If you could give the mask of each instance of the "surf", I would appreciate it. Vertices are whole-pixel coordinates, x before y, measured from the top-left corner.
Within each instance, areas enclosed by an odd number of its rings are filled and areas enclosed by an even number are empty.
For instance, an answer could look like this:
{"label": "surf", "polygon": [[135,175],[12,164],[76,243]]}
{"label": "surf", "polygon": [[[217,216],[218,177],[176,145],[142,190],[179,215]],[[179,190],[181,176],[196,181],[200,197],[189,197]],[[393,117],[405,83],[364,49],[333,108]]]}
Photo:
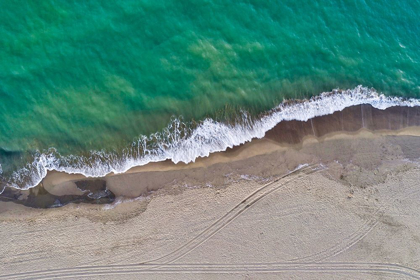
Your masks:
{"label": "surf", "polygon": [[324,92],[309,99],[299,100],[285,100],[275,108],[256,117],[252,116],[245,111],[241,111],[234,122],[223,122],[208,118],[194,126],[188,123],[183,122],[182,118],[173,118],[165,129],[147,136],[142,135],[135,141],[121,151],[107,152],[99,150],[90,152],[86,155],[78,155],[62,156],[54,147],[44,151],[37,151],[33,157],[33,161],[13,172],[9,178],[3,176],[3,188],[8,187],[19,189],[30,189],[40,184],[49,171],[57,171],[72,174],[81,174],[87,177],[103,177],[109,174],[121,174],[134,167],[145,165],[149,163],[170,160],[176,164],[181,162],[187,164],[193,162],[198,158],[207,157],[212,153],[221,152],[250,141],[264,137],[265,133],[281,122],[294,120],[305,122],[315,117],[328,115],[351,106],[368,104],[377,109],[383,110],[395,106],[420,106],[420,100],[412,98],[406,98],[386,96],[373,89],[361,86],[352,89],[344,90],[337,89],[330,92]]}

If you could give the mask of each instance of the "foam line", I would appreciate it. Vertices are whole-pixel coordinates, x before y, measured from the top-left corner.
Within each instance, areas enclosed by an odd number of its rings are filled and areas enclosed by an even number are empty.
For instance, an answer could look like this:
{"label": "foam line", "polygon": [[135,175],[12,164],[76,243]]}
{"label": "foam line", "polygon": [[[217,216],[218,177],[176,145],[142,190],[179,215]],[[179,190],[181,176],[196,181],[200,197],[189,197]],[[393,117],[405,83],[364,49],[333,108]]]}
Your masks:
{"label": "foam line", "polygon": [[295,101],[286,101],[265,114],[259,120],[252,120],[248,113],[242,112],[241,120],[233,124],[226,124],[207,118],[192,130],[188,130],[179,119],[174,119],[163,132],[153,134],[148,137],[143,136],[130,147],[119,153],[106,153],[102,151],[92,151],[89,156],[71,156],[63,157],[54,149],[35,155],[34,161],[23,168],[13,173],[12,177],[8,181],[8,186],[20,189],[26,189],[31,188],[39,184],[49,171],[55,170],[73,174],[82,174],[88,177],[102,177],[110,173],[123,173],[135,166],[141,166],[149,163],[170,160],[176,163],[181,162],[188,163],[193,162],[200,157],[206,157],[213,153],[222,151],[255,139],[264,137],[265,133],[280,122],[293,120],[306,121],[314,117],[326,115],[342,110],[347,107],[364,104],[369,104],[378,109],[384,109],[394,106],[420,106],[420,100],[386,96],[366,87],[359,86],[351,90],[326,92],[307,100]]}

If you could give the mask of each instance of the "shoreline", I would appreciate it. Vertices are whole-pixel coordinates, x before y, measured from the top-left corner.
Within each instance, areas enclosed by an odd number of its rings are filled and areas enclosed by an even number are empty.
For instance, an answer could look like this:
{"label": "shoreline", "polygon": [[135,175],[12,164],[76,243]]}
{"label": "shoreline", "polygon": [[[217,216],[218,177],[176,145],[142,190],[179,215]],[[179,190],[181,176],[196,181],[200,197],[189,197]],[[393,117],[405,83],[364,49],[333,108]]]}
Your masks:
{"label": "shoreline", "polygon": [[[136,166],[142,166],[150,163],[170,160],[176,163],[191,163],[202,157],[207,157],[211,154],[228,150],[230,148],[249,142],[253,139],[261,139],[268,132],[280,124],[306,123],[310,120],[311,126],[299,125],[297,135],[315,134],[332,130],[323,128],[319,131],[315,131],[312,124],[316,117],[326,116],[360,106],[384,110],[389,109],[387,114],[393,114],[392,108],[398,108],[399,118],[394,128],[388,121],[385,125],[381,125],[380,119],[388,116],[375,113],[375,118],[379,119],[379,125],[373,124],[372,130],[383,129],[396,129],[406,126],[418,125],[418,112],[416,108],[420,107],[420,101],[412,98],[386,96],[366,87],[358,86],[353,89],[343,90],[338,89],[322,93],[305,100],[286,100],[274,108],[257,116],[253,116],[245,112],[239,111],[235,119],[220,121],[207,118],[197,123],[184,123],[181,119],[173,118],[166,128],[148,136],[143,135],[122,150],[112,151],[93,150],[81,155],[74,155],[63,156],[53,147],[38,153],[30,155],[32,159],[27,165],[17,170],[11,175],[9,171],[1,177],[0,185],[3,191],[5,186],[17,189],[31,189],[41,183],[49,171],[58,171],[70,174],[81,174],[90,178],[98,178],[113,174],[121,174]],[[364,109],[359,112],[349,114],[351,118],[361,118],[362,124],[346,120],[346,126],[342,123],[336,130],[344,130],[355,131],[354,127],[362,127],[371,126],[372,112],[363,113]],[[300,139],[286,139],[296,137],[296,131],[291,130],[292,134],[283,133],[277,141],[295,141]],[[401,123],[401,117],[409,111],[413,111],[415,123],[413,123],[413,114],[405,115],[406,123]]]}
{"label": "shoreline", "polygon": [[[235,173],[224,172],[223,168],[228,170],[244,161],[254,158],[268,156],[274,153],[285,153],[292,151],[300,151],[306,146],[327,141],[338,141],[347,139],[378,138],[386,136],[398,135],[402,137],[420,136],[420,107],[391,107],[384,110],[375,109],[370,105],[356,105],[330,115],[316,117],[307,121],[283,121],[278,124],[261,139],[254,139],[250,142],[228,149],[223,152],[213,153],[209,157],[199,158],[193,163],[174,163],[170,161],[151,163],[143,166],[135,167],[122,174],[110,174],[104,177],[94,178],[88,178],[82,175],[51,171],[37,187],[27,190],[18,190],[7,188],[0,196],[1,201],[11,201],[28,206],[38,208],[45,208],[61,206],[72,202],[77,203],[83,202],[92,203],[112,203],[117,197],[134,198],[147,195],[160,189],[166,188],[172,184],[182,184],[182,177],[192,177],[183,183],[188,186],[203,187],[209,185],[219,187],[227,185],[226,177]],[[306,164],[305,160],[315,160],[313,156],[305,155],[303,159],[289,160],[294,163],[287,166],[288,170],[292,170],[300,164]],[[253,172],[252,176],[267,178],[270,176]],[[210,170],[213,174],[211,178],[202,174]],[[318,156],[317,161],[323,161],[322,156]],[[277,175],[288,171],[284,169]],[[277,164],[272,160],[271,165]],[[193,172],[201,175],[192,175]]]}

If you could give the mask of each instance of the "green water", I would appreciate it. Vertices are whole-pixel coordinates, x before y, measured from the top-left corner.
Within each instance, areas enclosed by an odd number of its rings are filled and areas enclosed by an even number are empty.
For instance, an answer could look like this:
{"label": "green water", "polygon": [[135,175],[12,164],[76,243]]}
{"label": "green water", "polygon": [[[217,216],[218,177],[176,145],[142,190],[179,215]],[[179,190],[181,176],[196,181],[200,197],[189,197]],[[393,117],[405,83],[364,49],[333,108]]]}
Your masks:
{"label": "green water", "polygon": [[341,1],[335,0],[312,1],[280,0],[273,1],[201,0],[181,1],[159,0],[124,0],[110,1],[88,0],[21,1],[9,0],[0,2],[0,147],[4,153],[0,159],[4,169],[14,161],[36,151],[54,147],[62,154],[81,154],[90,150],[117,150],[128,145],[141,135],[148,135],[165,127],[173,116],[183,116],[185,120],[201,120],[207,117],[216,117],[227,108],[242,109],[255,113],[270,109],[286,98],[303,98],[336,88],[353,88],[360,84],[374,88],[389,95],[412,97],[420,97],[420,0]]}

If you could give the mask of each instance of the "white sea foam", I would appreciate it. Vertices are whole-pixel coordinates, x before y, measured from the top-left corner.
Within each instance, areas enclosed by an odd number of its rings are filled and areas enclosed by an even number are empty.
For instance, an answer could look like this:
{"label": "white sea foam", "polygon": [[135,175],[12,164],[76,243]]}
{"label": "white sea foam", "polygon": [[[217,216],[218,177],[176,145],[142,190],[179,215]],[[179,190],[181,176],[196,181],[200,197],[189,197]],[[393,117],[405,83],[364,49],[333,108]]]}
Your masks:
{"label": "white sea foam", "polygon": [[82,174],[88,177],[101,177],[111,173],[122,173],[135,166],[140,166],[152,162],[157,162],[169,159],[176,163],[181,162],[188,163],[193,162],[200,157],[207,157],[212,153],[226,150],[257,138],[262,138],[266,132],[282,121],[296,120],[305,121],[318,116],[327,115],[354,105],[369,104],[378,109],[384,109],[394,106],[420,106],[420,100],[414,99],[405,99],[397,97],[388,97],[365,87],[359,86],[354,89],[343,91],[335,91],[321,94],[308,100],[297,102],[284,102],[266,114],[259,120],[252,121],[247,114],[243,113],[242,120],[234,124],[225,124],[211,119],[207,119],[200,123],[194,130],[187,133],[180,120],[175,120],[162,132],[154,134],[148,137],[143,136],[129,148],[120,155],[98,151],[91,152],[89,156],[78,157],[74,156],[62,157],[53,149],[37,155],[32,163],[14,173],[7,186],[23,189],[27,189],[38,185],[46,175],[48,171],[56,170],[72,174]]}
{"label": "white sea foam", "polygon": [[147,200],[150,200],[150,197],[140,196],[139,197],[130,199],[121,197],[117,197],[113,203],[104,205],[102,209],[106,211],[106,210],[110,210],[123,203],[133,202],[135,201],[139,202]]}

